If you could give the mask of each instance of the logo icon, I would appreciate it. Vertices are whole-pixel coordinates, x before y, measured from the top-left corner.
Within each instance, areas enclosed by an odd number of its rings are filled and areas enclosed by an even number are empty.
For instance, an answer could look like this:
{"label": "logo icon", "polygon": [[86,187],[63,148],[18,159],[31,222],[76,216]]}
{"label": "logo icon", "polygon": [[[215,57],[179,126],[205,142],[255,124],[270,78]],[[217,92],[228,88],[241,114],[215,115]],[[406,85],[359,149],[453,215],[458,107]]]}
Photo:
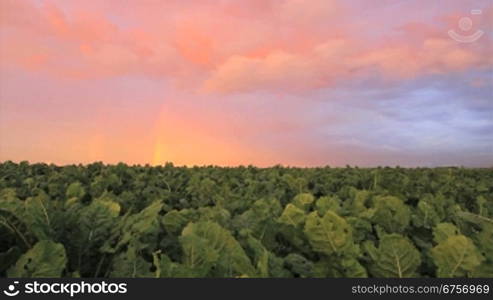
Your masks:
{"label": "logo icon", "polygon": [[3,291],[4,294],[10,297],[16,296],[21,292],[18,290],[16,290],[16,285],[20,282],[18,281],[14,281],[14,284],[10,284],[7,289]]}
{"label": "logo icon", "polygon": [[[481,30],[477,30],[475,33],[467,35],[466,35],[459,33],[458,34],[454,29],[448,31],[448,35],[453,39],[458,42],[465,43],[471,43],[476,41],[485,33]],[[462,17],[459,21],[458,23],[459,27],[463,33],[466,33],[471,30],[471,29],[473,25],[473,21],[468,17]],[[482,14],[482,11],[478,9],[473,9],[475,10],[471,10],[471,14],[474,15],[478,15]]]}

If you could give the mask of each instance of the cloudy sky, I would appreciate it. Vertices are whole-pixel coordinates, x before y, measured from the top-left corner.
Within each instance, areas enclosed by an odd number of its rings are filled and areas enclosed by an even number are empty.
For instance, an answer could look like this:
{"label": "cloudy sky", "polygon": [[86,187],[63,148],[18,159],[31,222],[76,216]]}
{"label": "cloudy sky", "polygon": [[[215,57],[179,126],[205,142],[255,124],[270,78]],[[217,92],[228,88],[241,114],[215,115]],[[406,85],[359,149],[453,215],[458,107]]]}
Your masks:
{"label": "cloudy sky", "polygon": [[[0,0],[0,161],[11,160],[65,164],[97,161],[158,164],[171,161],[179,165],[209,164],[226,165],[252,164],[262,166],[280,164],[296,166],[343,165],[373,166],[378,165],[429,166],[448,165],[493,166],[493,5],[491,0],[344,0],[84,0]],[[461,43],[448,36],[449,29],[466,38],[481,30],[485,33],[473,43]],[[471,14],[472,9],[481,10],[481,14]]]}

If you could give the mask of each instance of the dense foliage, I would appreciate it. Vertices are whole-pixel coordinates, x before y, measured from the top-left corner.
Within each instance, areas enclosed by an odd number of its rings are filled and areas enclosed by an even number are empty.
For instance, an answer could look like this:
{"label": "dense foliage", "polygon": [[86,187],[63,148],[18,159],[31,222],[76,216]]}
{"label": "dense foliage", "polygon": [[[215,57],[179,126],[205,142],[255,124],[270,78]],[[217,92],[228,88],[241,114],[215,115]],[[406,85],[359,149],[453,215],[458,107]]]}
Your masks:
{"label": "dense foliage", "polygon": [[21,277],[335,277],[493,277],[493,169],[433,168],[406,169],[402,168],[288,168],[284,167],[262,168],[176,167],[169,163],[160,167],[94,164],[62,167],[53,165],[4,162],[0,166],[0,276]]}

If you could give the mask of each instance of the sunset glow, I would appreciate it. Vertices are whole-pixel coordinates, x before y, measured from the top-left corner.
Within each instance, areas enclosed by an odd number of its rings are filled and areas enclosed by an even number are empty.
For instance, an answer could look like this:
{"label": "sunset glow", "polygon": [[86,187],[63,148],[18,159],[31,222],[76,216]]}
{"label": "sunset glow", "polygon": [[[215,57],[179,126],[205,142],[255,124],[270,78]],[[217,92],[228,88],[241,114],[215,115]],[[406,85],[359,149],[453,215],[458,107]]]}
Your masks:
{"label": "sunset glow", "polygon": [[[446,165],[491,166],[493,162],[493,8],[491,1],[321,0],[208,0],[204,1],[152,0],[129,1],[111,0],[68,1],[64,0],[0,0],[0,161],[10,160],[66,164],[102,161],[107,163],[160,164],[170,161],[178,165],[292,165],[296,166],[347,165],[373,166],[377,165],[432,166]],[[457,42],[446,33],[451,29],[465,36],[481,29],[485,34],[472,43]],[[474,25],[466,32],[458,27],[461,17],[469,17]],[[481,14],[471,14],[471,9],[481,9]]]}

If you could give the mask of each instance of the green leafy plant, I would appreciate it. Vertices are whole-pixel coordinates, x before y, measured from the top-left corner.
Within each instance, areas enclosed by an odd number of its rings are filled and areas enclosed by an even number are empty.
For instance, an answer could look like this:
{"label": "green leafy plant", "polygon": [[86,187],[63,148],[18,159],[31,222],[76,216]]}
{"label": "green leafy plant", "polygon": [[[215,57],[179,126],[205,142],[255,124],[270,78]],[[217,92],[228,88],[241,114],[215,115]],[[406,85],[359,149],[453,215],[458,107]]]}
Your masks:
{"label": "green leafy plant", "polygon": [[0,164],[0,276],[7,277],[246,277],[470,277],[493,277],[493,169],[433,168],[406,169],[402,168],[297,168],[277,166],[270,168],[243,167],[225,168],[212,166],[198,167],[179,167],[169,164],[153,167],[147,166],[107,165],[100,163],[59,167],[54,165],[5,162]]}

